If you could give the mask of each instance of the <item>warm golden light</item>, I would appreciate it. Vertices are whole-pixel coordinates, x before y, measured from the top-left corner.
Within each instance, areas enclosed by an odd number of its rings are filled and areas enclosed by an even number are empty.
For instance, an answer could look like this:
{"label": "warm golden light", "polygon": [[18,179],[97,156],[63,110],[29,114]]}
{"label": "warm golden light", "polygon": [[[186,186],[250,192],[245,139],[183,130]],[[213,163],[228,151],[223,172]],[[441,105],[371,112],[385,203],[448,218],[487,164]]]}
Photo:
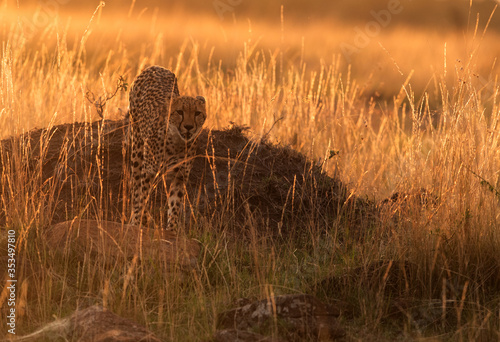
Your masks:
{"label": "warm golden light", "polygon": [[[320,227],[312,216],[298,241],[281,236],[284,247],[253,234],[260,212],[248,210],[250,199],[239,207],[249,217],[238,231],[248,232],[234,249],[226,245],[226,223],[238,216],[227,208],[236,205],[229,199],[220,220],[224,238],[218,236],[213,225],[189,232],[204,244],[203,266],[189,275],[189,285],[170,288],[165,278],[142,280],[143,265],[135,254],[134,262],[94,269],[90,252],[84,262],[75,262],[66,255],[60,258],[65,273],[53,276],[52,268],[44,264],[44,253],[26,243],[31,264],[24,269],[44,269],[25,282],[22,300],[27,333],[65,313],[66,301],[73,309],[84,301],[104,299],[105,305],[143,322],[165,339],[189,341],[212,336],[218,309],[241,297],[269,296],[273,293],[310,293],[325,277],[359,273],[339,280],[344,297],[333,301],[346,301],[348,334],[353,340],[378,340],[383,337],[478,340],[499,337],[498,300],[500,261],[500,175],[500,61],[500,13],[496,8],[498,1],[404,0],[268,1],[226,0],[78,2],[74,0],[4,1],[0,3],[0,139],[18,136],[35,128],[49,128],[60,124],[122,119],[127,111],[129,86],[145,66],[162,65],[177,74],[180,94],[205,97],[208,115],[205,127],[216,130],[235,125],[249,126],[251,137],[291,147],[317,162],[319,168],[347,185],[347,197],[367,201],[378,213],[360,240],[352,230],[340,239],[336,232],[352,223],[341,210],[334,227]],[[56,207],[51,182],[60,181],[58,172],[48,180],[17,179],[15,171],[0,168],[0,222],[7,221],[10,228],[27,227],[26,239],[39,240],[38,229],[50,224],[49,212]],[[88,194],[72,196],[71,203],[84,203],[82,211],[101,210],[102,204]],[[382,268],[383,287],[376,293],[367,288],[372,270]],[[284,200],[293,209],[298,179],[291,177]],[[319,191],[323,185],[310,180],[305,169],[301,185]],[[30,147],[22,144],[18,150],[0,147],[0,167],[7,155]],[[65,141],[60,155],[66,157],[75,151],[72,142]],[[271,188],[276,185],[271,167],[262,182]],[[15,184],[32,187],[21,195],[8,197],[15,192]],[[385,305],[390,296],[398,296],[397,304]],[[28,209],[23,206],[34,198],[41,198]],[[39,138],[40,151],[50,138]],[[422,293],[409,291],[418,282]],[[430,317],[415,314],[417,306]],[[74,188],[91,185],[74,181]],[[0,229],[0,243],[8,236]],[[363,217],[363,207],[352,210]],[[32,298],[31,291],[40,292],[40,298]],[[8,162],[32,163],[14,158]],[[318,289],[315,295],[331,295]],[[398,278],[390,283],[396,268]],[[349,321],[354,314],[359,320]]]}

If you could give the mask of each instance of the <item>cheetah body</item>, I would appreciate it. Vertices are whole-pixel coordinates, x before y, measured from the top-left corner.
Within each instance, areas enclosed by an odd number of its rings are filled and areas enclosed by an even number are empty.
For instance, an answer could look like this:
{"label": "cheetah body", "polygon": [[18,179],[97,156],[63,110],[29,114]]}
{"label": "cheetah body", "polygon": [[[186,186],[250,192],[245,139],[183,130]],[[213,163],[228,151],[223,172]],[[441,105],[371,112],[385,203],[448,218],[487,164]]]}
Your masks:
{"label": "cheetah body", "polygon": [[142,71],[133,83],[129,97],[130,132],[129,136],[131,148],[132,206],[131,224],[147,223],[148,215],[145,209],[150,194],[151,186],[159,176],[165,173],[170,180],[168,204],[168,229],[175,228],[180,209],[181,200],[185,192],[185,184],[188,179],[191,168],[196,147],[196,139],[206,119],[205,99],[201,97],[180,96],[175,75],[171,71],[159,66],[152,66]]}

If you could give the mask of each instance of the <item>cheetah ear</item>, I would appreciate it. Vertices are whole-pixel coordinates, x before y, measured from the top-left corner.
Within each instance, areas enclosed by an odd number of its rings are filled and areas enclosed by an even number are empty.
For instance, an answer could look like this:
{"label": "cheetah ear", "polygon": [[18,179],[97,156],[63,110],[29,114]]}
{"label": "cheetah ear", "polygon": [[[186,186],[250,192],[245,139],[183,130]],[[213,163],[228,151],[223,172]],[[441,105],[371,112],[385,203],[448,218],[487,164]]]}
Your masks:
{"label": "cheetah ear", "polygon": [[205,98],[202,96],[196,96],[196,99],[200,100],[204,105],[206,102]]}

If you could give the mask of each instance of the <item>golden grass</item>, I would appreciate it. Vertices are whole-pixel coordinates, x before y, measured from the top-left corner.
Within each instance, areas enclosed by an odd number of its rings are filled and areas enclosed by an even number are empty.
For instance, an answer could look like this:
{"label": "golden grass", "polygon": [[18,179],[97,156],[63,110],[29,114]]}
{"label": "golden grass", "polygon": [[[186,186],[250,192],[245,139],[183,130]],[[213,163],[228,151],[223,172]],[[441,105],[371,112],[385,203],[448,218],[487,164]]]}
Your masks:
{"label": "golden grass", "polygon": [[[20,18],[31,16],[6,2],[0,13],[2,49],[0,73],[0,130],[3,137],[65,122],[97,120],[96,114],[84,97],[87,89],[103,94],[112,91],[121,74],[131,81],[146,64],[161,64],[174,70],[178,76],[181,94],[202,94],[207,98],[210,128],[226,127],[230,122],[249,125],[258,137],[270,131],[272,138],[322,161],[327,172],[339,174],[355,195],[379,201],[395,191],[408,195],[409,200],[381,206],[381,223],[374,223],[367,241],[339,241],[325,226],[326,234],[312,238],[303,248],[294,240],[279,246],[253,236],[249,244],[235,243],[236,247],[228,247],[224,236],[218,236],[207,226],[196,231],[206,246],[200,275],[194,275],[187,288],[155,271],[154,263],[136,269],[124,262],[109,270],[98,261],[75,265],[65,256],[53,266],[34,235],[18,246],[18,253],[29,261],[22,272],[29,274],[28,264],[39,271],[28,282],[40,297],[29,300],[27,318],[20,323],[20,332],[29,332],[51,320],[52,314],[63,315],[82,302],[104,300],[111,307],[142,322],[164,338],[175,340],[200,340],[213,334],[216,313],[230,305],[226,298],[265,296],[275,292],[305,291],[316,282],[359,266],[368,270],[373,261],[386,260],[409,264],[409,271],[395,281],[400,292],[418,282],[421,291],[407,294],[408,306],[402,306],[407,319],[397,327],[379,327],[379,323],[390,317],[384,294],[366,289],[367,277],[349,278],[339,294],[351,302],[359,321],[345,321],[351,337],[389,339],[397,335],[412,338],[435,336],[456,340],[499,337],[498,298],[500,262],[499,215],[500,118],[498,74],[499,33],[482,31],[488,18],[481,18],[477,33],[472,23],[466,32],[447,31],[444,37],[424,28],[416,32],[408,27],[388,27],[347,65],[337,46],[353,40],[353,29],[323,22],[305,25],[286,21],[282,32],[278,17],[274,22],[220,22],[216,15],[189,17],[171,14],[161,17],[135,9],[131,15],[107,13],[105,7],[92,12],[76,15],[70,20],[61,15],[31,33]],[[18,216],[11,227],[28,236],[30,227],[48,225],[42,209],[24,210],[24,206],[39,194],[27,191],[6,206],[7,181],[22,186],[27,179],[2,170],[2,204],[5,216]],[[127,105],[127,94],[121,93],[106,105],[105,118],[119,118]],[[411,196],[425,187],[434,204],[424,207]],[[124,288],[123,279],[133,274],[135,285]],[[416,311],[428,314],[421,323]],[[149,278],[140,277],[144,270],[152,272]],[[224,213],[218,225],[224,226]],[[106,279],[117,279],[117,286]]]}
{"label": "golden grass", "polygon": [[[1,124],[3,137],[51,124],[97,119],[84,97],[87,88],[102,94],[112,89],[119,75],[124,75],[130,82],[145,64],[161,64],[178,71],[182,93],[203,93],[211,99],[213,116],[208,120],[211,127],[224,127],[231,121],[256,127],[259,133],[266,130],[278,117],[285,117],[272,131],[275,137],[317,157],[325,156],[328,147],[342,151],[340,168],[346,176],[376,191],[363,177],[365,170],[381,170],[389,166],[381,160],[392,152],[372,141],[385,137],[384,130],[403,121],[394,119],[402,110],[384,106],[383,101],[398,97],[397,103],[408,102],[402,84],[415,93],[414,106],[423,101],[423,92],[427,91],[430,108],[422,108],[420,116],[424,117],[434,110],[441,110],[442,85],[451,90],[462,80],[479,95],[485,104],[491,107],[498,68],[494,56],[498,55],[495,33],[482,35],[481,29],[474,37],[474,26],[464,35],[460,32],[447,32],[443,38],[426,30],[414,32],[409,29],[388,27],[358,54],[353,56],[349,67],[337,47],[343,42],[353,42],[354,30],[323,23],[305,26],[285,22],[282,33],[278,19],[274,23],[220,22],[217,16],[199,16],[192,18],[173,13],[162,20],[153,14],[136,9],[131,15],[107,13],[105,7],[100,8],[89,23],[91,12],[68,19],[61,15],[38,30],[27,28],[24,22],[32,20],[30,14],[8,6],[2,14],[4,45],[2,76],[3,87]],[[115,118],[121,115],[115,108],[127,108],[126,93],[117,98],[109,103],[107,117]],[[376,175],[366,174],[377,184],[390,182]],[[351,157],[350,152],[360,148],[364,151],[357,157]],[[366,122],[371,122],[374,129],[363,132]],[[404,127],[395,127],[408,131],[411,123],[404,121]],[[392,190],[396,184],[386,184],[388,191]],[[487,17],[480,21],[483,28]],[[333,34],[324,36],[325,29]]]}

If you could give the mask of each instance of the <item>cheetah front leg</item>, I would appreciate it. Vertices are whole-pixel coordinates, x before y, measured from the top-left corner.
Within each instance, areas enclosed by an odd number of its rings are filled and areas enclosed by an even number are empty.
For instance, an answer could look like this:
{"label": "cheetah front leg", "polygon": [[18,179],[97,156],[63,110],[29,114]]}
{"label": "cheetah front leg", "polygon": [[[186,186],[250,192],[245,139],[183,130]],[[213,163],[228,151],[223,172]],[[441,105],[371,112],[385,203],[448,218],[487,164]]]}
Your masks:
{"label": "cheetah front leg", "polygon": [[148,221],[146,209],[145,210],[150,187],[151,180],[151,176],[146,173],[146,166],[144,162],[145,144],[141,137],[137,134],[133,134],[131,158],[132,194],[132,216],[130,222],[131,224],[136,225],[142,224],[147,225]]}
{"label": "cheetah front leg", "polygon": [[169,196],[168,203],[168,218],[167,229],[172,230],[176,229],[177,224],[180,211],[181,205],[182,200],[185,194],[185,185],[189,178],[189,174],[191,169],[192,164],[192,160],[188,160],[181,165],[178,170],[175,174],[170,186]]}
{"label": "cheetah front leg", "polygon": [[140,221],[143,206],[141,200],[142,196],[141,185],[140,187],[141,180],[141,176],[143,168],[142,160],[139,156],[139,153],[143,153],[144,144],[142,140],[136,131],[132,126],[131,128],[130,136],[131,140],[131,157],[130,161],[131,169],[131,178],[132,182],[131,190],[132,200],[131,198],[132,206],[132,215],[130,220],[130,224],[134,225],[138,225]]}

